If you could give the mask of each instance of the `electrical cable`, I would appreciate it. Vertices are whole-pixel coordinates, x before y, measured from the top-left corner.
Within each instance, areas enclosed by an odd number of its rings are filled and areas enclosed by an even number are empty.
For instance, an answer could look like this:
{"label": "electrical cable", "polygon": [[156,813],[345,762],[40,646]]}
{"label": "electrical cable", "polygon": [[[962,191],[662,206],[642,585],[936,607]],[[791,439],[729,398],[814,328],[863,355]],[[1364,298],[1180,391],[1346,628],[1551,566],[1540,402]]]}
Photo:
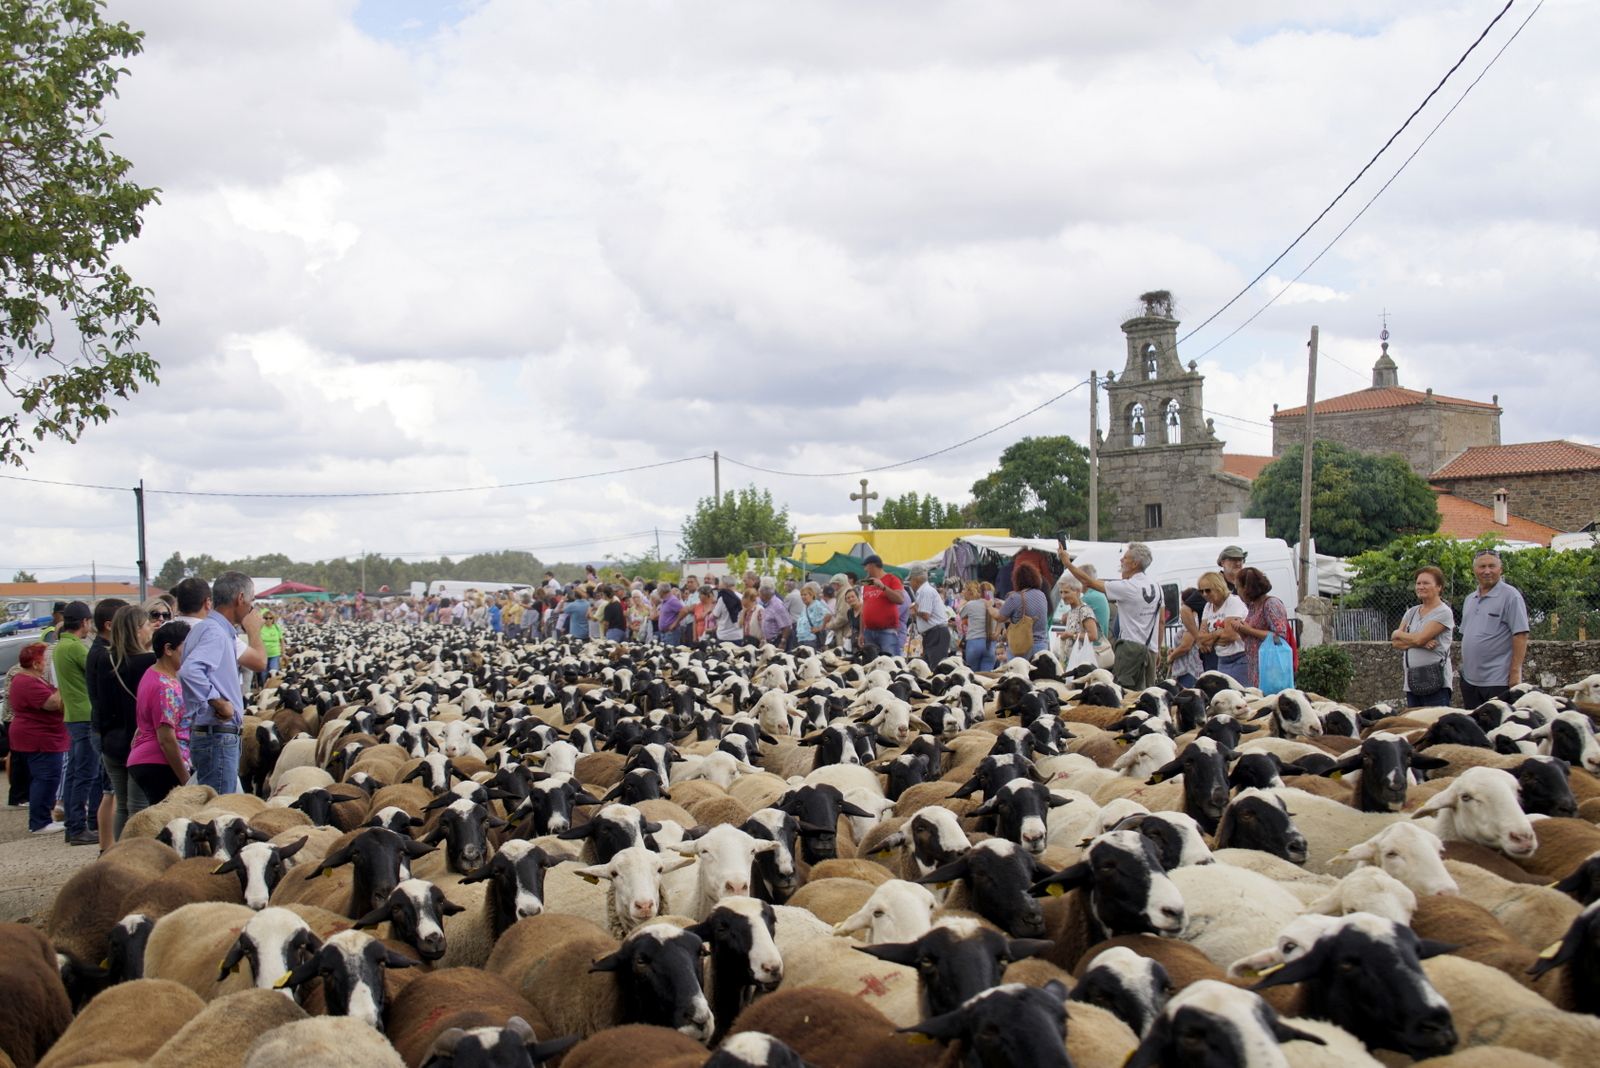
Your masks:
{"label": "electrical cable", "polygon": [[1516,0],[1507,0],[1506,4],[1462,54],[1422,101],[1339,193],[1283,250],[1238,292],[1219,308],[1178,340],[1180,344],[1208,325],[1240,299],[1295,248],[1328,214],[1389,148],[1440,90],[1509,10]]}

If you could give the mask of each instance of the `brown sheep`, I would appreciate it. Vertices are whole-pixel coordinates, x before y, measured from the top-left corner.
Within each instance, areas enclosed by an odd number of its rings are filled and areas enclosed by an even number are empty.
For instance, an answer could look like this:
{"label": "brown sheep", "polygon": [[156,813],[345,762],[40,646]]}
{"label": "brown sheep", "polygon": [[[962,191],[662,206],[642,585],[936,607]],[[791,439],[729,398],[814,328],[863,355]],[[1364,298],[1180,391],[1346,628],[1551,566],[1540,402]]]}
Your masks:
{"label": "brown sheep", "polygon": [[409,1067],[416,1068],[427,1059],[437,1038],[450,1028],[502,1027],[513,1016],[521,1017],[541,1040],[552,1038],[548,1023],[506,978],[477,968],[448,968],[418,976],[389,1003],[385,1016],[386,1035]]}
{"label": "brown sheep", "polygon": [[564,1068],[633,1068],[647,1064],[653,1068],[698,1068],[706,1059],[707,1052],[704,1046],[687,1036],[667,1027],[641,1024],[630,1024],[611,1028],[585,1039],[567,1053],[561,1063]]}
{"label": "brown sheep", "polygon": [[249,826],[254,830],[258,830],[270,838],[288,831],[297,830],[303,831],[312,827],[311,819],[301,811],[284,807],[269,807],[248,820]]}
{"label": "brown sheep", "polygon": [[0,1001],[7,1007],[0,1014],[0,1055],[8,1054],[18,1068],[32,1068],[67,1028],[72,1019],[72,1006],[62,981],[53,948],[43,935],[21,924],[0,922]]}
{"label": "brown sheep", "polygon": [[1600,827],[1583,819],[1554,817],[1537,821],[1534,826],[1539,845],[1533,855],[1517,861],[1526,871],[1549,881],[1558,880],[1572,872],[1590,855],[1600,849]]}
{"label": "brown sheep", "polygon": [[954,1049],[912,1041],[895,1032],[894,1026],[880,1011],[841,991],[816,987],[800,987],[777,991],[758,1000],[736,1018],[729,1035],[749,1031],[767,1034],[787,1044],[808,1063],[829,1068],[925,1068],[932,1065],[959,1065]]}
{"label": "brown sheep", "polygon": [[607,790],[621,782],[626,756],[615,752],[600,752],[589,754],[584,754],[578,757],[574,769],[574,778],[580,782]]}
{"label": "brown sheep", "polygon": [[105,957],[110,930],[127,914],[122,905],[130,891],[150,883],[180,859],[175,851],[151,837],[124,840],[107,851],[104,856],[75,872],[56,894],[46,932],[55,947],[81,963],[93,965]]}
{"label": "brown sheep", "polygon": [[408,813],[415,819],[426,819],[425,807],[434,797],[427,788],[416,782],[382,786],[373,794],[368,807],[368,817],[387,807],[396,807]]}
{"label": "brown sheep", "polygon": [[668,799],[687,810],[691,810],[695,804],[710,799],[724,798],[729,796],[728,792],[715,783],[703,780],[690,780],[675,783],[666,791]]}
{"label": "brown sheep", "polygon": [[249,989],[216,998],[165,1042],[145,1064],[144,1068],[187,1068],[194,1065],[204,1065],[208,1068],[240,1068],[249,1049],[256,1039],[274,1028],[306,1018],[306,1013],[291,999],[271,990]]}
{"label": "brown sheep", "polygon": [[201,902],[226,902],[244,905],[244,893],[238,876],[232,873],[213,874],[221,862],[212,857],[196,857],[177,861],[154,880],[133,889],[125,896],[121,906],[121,916],[139,913],[155,920],[187,904]]}
{"label": "brown sheep", "polygon": [[709,827],[725,824],[740,826],[750,818],[752,811],[731,796],[705,798],[686,807],[698,825]]}
{"label": "brown sheep", "polygon": [[175,982],[157,979],[138,979],[108,988],[87,1005],[39,1063],[39,1068],[77,1068],[104,1063],[110,1055],[125,1061],[143,1062],[154,1054],[206,1007],[196,993]]}
{"label": "brown sheep", "polygon": [[874,887],[895,877],[894,873],[886,866],[865,858],[842,857],[822,860],[811,867],[807,879],[808,883],[823,879],[844,878],[865,881]]}
{"label": "brown sheep", "polygon": [[852,916],[872,895],[876,885],[859,879],[838,877],[817,878],[813,872],[813,877],[794,893],[786,904],[794,907],[806,909],[825,923],[835,925]]}

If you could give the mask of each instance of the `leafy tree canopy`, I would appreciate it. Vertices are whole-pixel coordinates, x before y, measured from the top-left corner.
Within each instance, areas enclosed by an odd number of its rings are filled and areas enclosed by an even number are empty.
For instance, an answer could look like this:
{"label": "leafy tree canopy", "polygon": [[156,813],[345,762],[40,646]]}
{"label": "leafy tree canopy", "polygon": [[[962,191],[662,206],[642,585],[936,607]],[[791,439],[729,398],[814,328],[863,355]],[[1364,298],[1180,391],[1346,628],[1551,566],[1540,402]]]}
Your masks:
{"label": "leafy tree canopy", "polygon": [[720,502],[711,496],[699,499],[693,515],[686,517],[682,525],[681,555],[687,558],[718,558],[741,552],[751,546],[769,546],[787,548],[793,544],[794,533],[789,521],[787,506],[781,509],[775,507],[770,491],[758,490],[752,485],[743,489],[725,492]]}
{"label": "leafy tree canopy", "polygon": [[[1425,480],[1413,472],[1398,454],[1372,455],[1333,441],[1316,441],[1313,452],[1311,532],[1319,552],[1345,558],[1386,545],[1397,537],[1435,532],[1440,521],[1435,495]],[[1301,477],[1303,446],[1293,446],[1261,472],[1253,484],[1250,511],[1253,516],[1266,518],[1267,535],[1296,545],[1299,536]]]}
{"label": "leafy tree canopy", "polygon": [[0,383],[17,405],[0,419],[0,463],[22,464],[22,456],[49,436],[75,442],[89,424],[106,422],[113,413],[111,402],[156,381],[157,363],[139,347],[139,329],[159,319],[148,290],[139,286],[112,258],[112,249],[140,234],[142,212],[158,194],[129,180],[130,163],[111,150],[99,111],[124,71],[116,62],[141,51],[142,34],[101,18],[101,0],[4,0],[0,14],[0,176]]}
{"label": "leafy tree canopy", "polygon": [[12,582],[17,583],[35,583],[39,581],[33,573],[23,570],[18,570],[13,577]]}
{"label": "leafy tree canopy", "polygon": [[942,501],[932,494],[923,496],[914,491],[909,491],[901,496],[885,500],[874,521],[874,527],[883,530],[950,529],[970,526],[960,506]]}
{"label": "leafy tree canopy", "polygon": [[[1088,450],[1065,435],[1022,438],[1002,452],[998,467],[973,484],[972,526],[1006,528],[1019,537],[1047,537],[1066,530],[1079,539],[1088,535]],[[1112,498],[1106,487],[1100,487],[1101,538],[1109,537],[1108,521]]]}

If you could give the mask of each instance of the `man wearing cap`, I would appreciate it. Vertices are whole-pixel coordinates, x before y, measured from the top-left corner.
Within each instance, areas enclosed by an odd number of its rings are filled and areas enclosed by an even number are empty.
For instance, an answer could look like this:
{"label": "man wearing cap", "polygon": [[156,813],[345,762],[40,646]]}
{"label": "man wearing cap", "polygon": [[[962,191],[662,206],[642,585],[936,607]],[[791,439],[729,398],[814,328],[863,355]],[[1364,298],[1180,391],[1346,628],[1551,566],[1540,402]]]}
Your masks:
{"label": "man wearing cap", "polygon": [[1525,603],[1520,591],[1502,580],[1502,561],[1497,551],[1488,548],[1475,554],[1473,568],[1479,588],[1466,597],[1463,603],[1460,680],[1464,708],[1474,709],[1486,701],[1502,696],[1509,688],[1520,683],[1528,638],[1529,624]]}
{"label": "man wearing cap", "polygon": [[882,653],[899,656],[904,650],[899,611],[899,606],[908,600],[900,578],[885,572],[880,556],[870,555],[862,561],[867,574],[861,591],[862,601],[861,617],[862,643],[875,645]]}
{"label": "man wearing cap", "polygon": [[87,684],[87,659],[92,611],[85,601],[72,601],[63,606],[58,640],[51,654],[56,680],[61,696],[63,717],[70,741],[62,794],[66,840],[69,845],[99,845],[98,829],[89,827],[99,807],[101,768],[95,756],[91,734],[91,708]]}
{"label": "man wearing cap", "polygon": [[1247,558],[1247,552],[1241,547],[1237,545],[1228,545],[1222,550],[1217,559],[1217,566],[1222,573],[1229,593],[1237,594],[1237,582],[1238,576],[1245,566]]}
{"label": "man wearing cap", "polygon": [[921,564],[911,566],[908,575],[911,589],[912,607],[912,628],[923,638],[922,658],[931,665],[936,665],[950,655],[951,637],[949,626],[950,610],[936,588],[928,580],[927,568]]}

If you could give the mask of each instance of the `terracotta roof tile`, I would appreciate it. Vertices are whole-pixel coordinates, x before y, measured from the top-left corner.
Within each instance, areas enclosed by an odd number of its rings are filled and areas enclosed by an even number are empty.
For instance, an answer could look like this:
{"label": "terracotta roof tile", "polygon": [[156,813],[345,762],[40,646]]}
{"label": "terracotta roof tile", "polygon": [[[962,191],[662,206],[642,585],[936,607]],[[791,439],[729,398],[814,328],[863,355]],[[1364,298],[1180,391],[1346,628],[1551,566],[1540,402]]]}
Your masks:
{"label": "terracotta roof tile", "polygon": [[1230,454],[1224,453],[1222,459],[1222,469],[1224,473],[1231,474],[1249,481],[1254,481],[1265,467],[1274,461],[1277,457],[1246,454]]}
{"label": "terracotta roof tile", "polygon": [[[0,583],[0,597],[13,598],[48,598],[63,599],[118,596],[138,601],[138,584],[109,581],[101,581],[97,583],[83,582]],[[150,597],[163,591],[153,586],[149,586]]]}
{"label": "terracotta roof tile", "polygon": [[[1424,392],[1400,387],[1381,387],[1366,389],[1316,401],[1316,413],[1320,415],[1416,406],[1428,402],[1430,395]],[[1439,403],[1493,410],[1498,410],[1498,405],[1492,403],[1432,394],[1430,399]],[[1280,410],[1274,413],[1273,418],[1303,416],[1306,409],[1304,404],[1294,408]]]}
{"label": "terracotta roof tile", "polygon": [[1503,526],[1495,522],[1493,509],[1452,494],[1441,492],[1436,499],[1441,517],[1439,534],[1461,540],[1471,540],[1486,534],[1491,534],[1515,541],[1532,542],[1547,546],[1560,530],[1514,515],[1509,515],[1507,524]]}
{"label": "terracotta roof tile", "polygon": [[1442,479],[1453,479],[1600,469],[1600,448],[1563,440],[1555,440],[1469,448],[1439,469],[1432,477]]}

